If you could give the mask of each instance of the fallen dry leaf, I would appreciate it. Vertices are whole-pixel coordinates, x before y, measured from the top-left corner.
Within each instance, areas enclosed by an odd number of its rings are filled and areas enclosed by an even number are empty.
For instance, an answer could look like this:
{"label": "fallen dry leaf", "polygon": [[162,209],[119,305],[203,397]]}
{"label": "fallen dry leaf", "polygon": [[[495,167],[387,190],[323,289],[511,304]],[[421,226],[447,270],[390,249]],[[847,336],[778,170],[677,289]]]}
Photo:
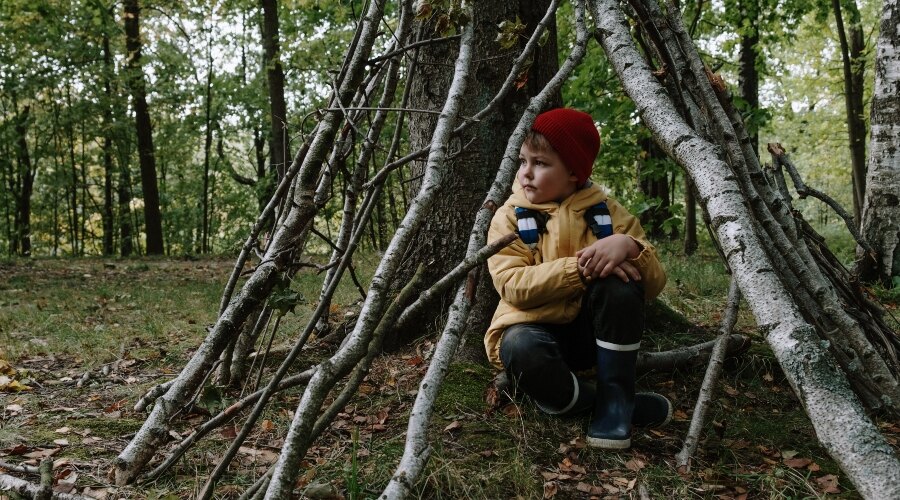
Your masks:
{"label": "fallen dry leaf", "polygon": [[270,464],[274,464],[278,458],[278,454],[270,450],[253,448],[246,446],[241,446],[238,451],[239,453],[250,456],[262,462]]}
{"label": "fallen dry leaf", "polygon": [[549,481],[544,483],[543,488],[543,498],[546,499],[552,498],[559,492],[559,487],[557,483],[553,481]]}
{"label": "fallen dry leaf", "polygon": [[455,420],[452,422],[444,428],[444,432],[452,433],[460,431],[462,428],[462,424],[457,420]]}
{"label": "fallen dry leaf", "polygon": [[39,448],[34,451],[27,453],[23,455],[24,457],[39,460],[53,456],[61,450],[61,448],[45,449],[47,448]]}
{"label": "fallen dry leaf", "polygon": [[270,432],[274,431],[276,427],[274,423],[270,420],[267,419],[262,421],[261,426],[262,430],[265,432]]}
{"label": "fallen dry leaf", "polygon": [[109,493],[109,488],[100,488],[94,489],[87,487],[82,491],[82,495],[98,500],[105,500]]}
{"label": "fallen dry leaf", "polygon": [[600,495],[604,493],[604,488],[587,483],[583,482],[579,482],[576,486],[576,490],[585,493],[592,495]]}
{"label": "fallen dry leaf", "polygon": [[635,458],[634,459],[628,460],[625,465],[626,468],[635,472],[637,472],[644,468],[646,465],[642,460]]}
{"label": "fallen dry leaf", "polygon": [[790,459],[785,459],[784,462],[788,467],[795,468],[803,468],[811,464],[813,460],[806,458],[792,458]]}
{"label": "fallen dry leaf", "polygon": [[838,483],[838,477],[832,474],[829,474],[815,479],[818,485],[820,490],[824,493],[831,494],[835,494],[840,493],[840,489]]}
{"label": "fallen dry leaf", "polygon": [[558,478],[559,474],[554,472],[546,471],[541,471],[541,475],[544,479],[546,481],[551,481]]}

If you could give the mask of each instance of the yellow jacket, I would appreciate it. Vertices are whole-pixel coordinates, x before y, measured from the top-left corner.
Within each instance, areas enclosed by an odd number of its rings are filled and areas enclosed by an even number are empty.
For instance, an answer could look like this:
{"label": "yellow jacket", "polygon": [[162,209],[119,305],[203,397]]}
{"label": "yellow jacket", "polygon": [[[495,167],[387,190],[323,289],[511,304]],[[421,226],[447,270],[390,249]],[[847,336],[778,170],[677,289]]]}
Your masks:
{"label": "yellow jacket", "polygon": [[503,331],[510,326],[523,323],[539,323],[562,324],[573,321],[578,315],[585,286],[579,276],[575,252],[598,240],[589,228],[584,217],[585,210],[601,202],[606,202],[611,216],[614,232],[629,235],[642,247],[641,253],[630,261],[640,271],[647,301],[656,297],[665,285],[666,275],[638,220],[616,201],[608,197],[600,187],[589,182],[588,186],[577,191],[560,203],[553,202],[533,204],[526,199],[520,186],[514,181],[513,194],[493,217],[488,235],[488,241],[493,241],[517,230],[517,222],[514,210],[516,206],[542,212],[549,216],[546,232],[540,235],[538,245],[532,250],[518,238],[488,260],[489,273],[501,298],[484,341],[489,360],[498,368],[502,368],[499,352],[500,339]]}

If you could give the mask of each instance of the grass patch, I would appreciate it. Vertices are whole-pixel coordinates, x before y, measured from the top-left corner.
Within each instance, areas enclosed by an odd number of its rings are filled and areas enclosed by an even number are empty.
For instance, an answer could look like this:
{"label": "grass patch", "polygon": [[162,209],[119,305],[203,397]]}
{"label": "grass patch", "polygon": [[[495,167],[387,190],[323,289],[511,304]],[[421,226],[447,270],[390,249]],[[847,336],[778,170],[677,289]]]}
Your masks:
{"label": "grass patch", "polygon": [[[603,496],[637,496],[639,489],[654,498],[766,497],[771,498],[803,498],[821,495],[820,478],[835,474],[843,497],[859,497],[816,440],[808,420],[744,307],[739,318],[738,331],[753,338],[754,346],[742,358],[727,362],[691,474],[677,475],[672,466],[688,426],[704,369],[641,376],[638,388],[664,393],[676,403],[676,419],[669,428],[636,432],[633,449],[618,453],[596,451],[582,446],[588,418],[557,419],[543,416],[528,401],[492,412],[483,398],[494,369],[473,361],[452,364],[438,397],[429,430],[432,455],[422,479],[413,492],[419,498],[537,498],[556,490],[556,498],[589,498],[584,489],[600,488]],[[80,464],[79,486],[106,485],[105,471],[145,418],[130,408],[150,386],[174,376],[195,349],[214,319],[223,285],[233,265],[227,258],[193,261],[158,259],[0,260],[0,344],[6,357],[35,390],[4,396],[4,406],[19,405],[22,411],[5,410],[0,419],[0,452],[22,444],[32,450],[62,438],[70,442],[58,453]],[[301,466],[301,484],[327,483],[346,496],[353,490],[358,498],[374,498],[389,481],[403,452],[408,415],[435,339],[419,339],[418,344],[377,359],[357,396],[308,452]],[[648,323],[647,347],[663,349],[713,339],[724,307],[729,280],[716,252],[706,245],[691,257],[683,256],[678,245],[665,243],[659,246],[670,280]],[[249,484],[268,468],[265,452],[278,453],[303,389],[284,392],[266,412],[247,445],[261,454],[239,456],[218,492],[225,497]],[[150,485],[120,490],[117,495],[130,498],[192,498],[228,443],[227,430],[209,435],[166,475]],[[306,322],[318,296],[321,276],[308,270],[299,274],[290,287],[307,299],[285,318],[274,346],[290,345]],[[333,318],[355,309],[360,297],[354,285],[343,283],[334,299]],[[199,410],[181,415],[173,424],[175,432],[187,432],[205,418]],[[328,354],[323,344],[306,349],[296,367],[303,368]],[[362,255],[356,263],[361,280],[368,281],[378,256]],[[900,428],[882,422],[886,435],[896,444]],[[237,391],[225,390],[223,405],[240,397]],[[793,459],[810,459],[810,464],[800,467]],[[283,358],[275,356],[266,363],[270,368]],[[87,371],[93,374],[77,386]]]}

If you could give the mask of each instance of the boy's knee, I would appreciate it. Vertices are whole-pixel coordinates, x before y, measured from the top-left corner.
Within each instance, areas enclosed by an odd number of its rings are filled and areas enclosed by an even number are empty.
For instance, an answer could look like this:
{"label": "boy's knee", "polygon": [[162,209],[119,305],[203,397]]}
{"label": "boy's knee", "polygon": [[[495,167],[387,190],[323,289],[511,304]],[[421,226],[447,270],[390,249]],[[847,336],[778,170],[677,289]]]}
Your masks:
{"label": "boy's knee", "polygon": [[542,354],[550,348],[553,341],[548,332],[539,326],[530,324],[518,324],[507,328],[502,336],[500,346],[500,357],[502,362],[507,369],[513,368],[517,371],[528,370],[530,366],[546,358]]}
{"label": "boy's knee", "polygon": [[603,305],[608,309],[621,312],[633,310],[642,310],[644,303],[644,288],[641,282],[632,280],[626,283],[616,276],[606,276],[608,277],[598,279],[589,285],[587,292],[591,301],[595,306]]}

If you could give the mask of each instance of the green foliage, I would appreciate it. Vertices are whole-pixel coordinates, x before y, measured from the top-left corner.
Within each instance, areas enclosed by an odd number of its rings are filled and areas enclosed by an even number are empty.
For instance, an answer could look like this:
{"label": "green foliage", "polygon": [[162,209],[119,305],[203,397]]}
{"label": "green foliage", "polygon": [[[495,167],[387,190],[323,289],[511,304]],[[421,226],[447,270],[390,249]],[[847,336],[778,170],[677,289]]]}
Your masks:
{"label": "green foliage", "polygon": [[[131,239],[139,252],[142,245],[142,202],[134,122],[125,83],[125,55],[121,4],[103,0],[8,0],[0,3],[0,184],[0,254],[11,254],[20,172],[16,156],[15,118],[29,105],[27,144],[37,174],[32,202],[32,243],[35,255],[86,255],[102,253],[105,183],[109,176],[113,193],[114,246],[121,249],[123,226],[132,226]],[[261,10],[255,0],[199,1],[146,4],[141,16],[144,47],[142,56],[153,128],[167,253],[188,256],[201,251],[206,128],[213,129],[209,167],[211,252],[233,252],[239,247],[274,182],[268,158],[269,103],[260,40]],[[830,2],[822,0],[728,0],[723,3],[685,2],[683,16],[689,25],[697,19],[695,35],[705,62],[735,83],[740,36],[758,32],[762,107],[753,111],[736,98],[749,130],[761,133],[761,143],[780,142],[791,152],[807,181],[850,206],[849,171],[839,58]],[[590,43],[585,59],[563,89],[564,103],[593,115],[603,138],[593,177],[636,213],[650,210],[664,200],[640,193],[639,181],[667,175],[674,184],[668,200],[671,207],[663,224],[668,230],[680,225],[683,188],[679,171],[672,163],[645,161],[642,145],[648,134],[597,43]],[[293,151],[315,122],[310,111],[324,104],[366,4],[364,0],[282,0],[278,2],[281,50]],[[430,22],[431,36],[447,36],[467,21],[457,0],[419,0],[415,6],[418,19]],[[557,17],[560,61],[574,41],[572,4],[564,1]],[[497,44],[506,49],[518,44],[527,27],[517,18],[491,21],[498,24]],[[342,197],[336,190],[316,219],[331,233],[342,218]],[[818,228],[838,221],[814,200],[796,202]],[[880,1],[859,0],[860,23],[872,38]],[[387,186],[398,202],[382,212],[392,221],[403,212],[403,186],[394,175]],[[390,3],[385,29],[393,29],[397,22],[396,4]],[[314,253],[329,253],[328,245],[315,239],[307,248]],[[370,169],[384,164],[386,151],[378,149]],[[111,65],[104,64],[103,39],[110,41]],[[383,137],[393,133],[397,115],[390,115]],[[131,204],[119,205],[119,192],[132,196]],[[105,170],[105,155],[111,155],[111,174]],[[871,68],[872,52],[867,51],[865,63]],[[363,243],[379,246],[374,235]],[[641,179],[634,173],[641,162]],[[356,154],[348,155],[349,168]]]}
{"label": "green foliage", "polygon": [[268,304],[278,316],[284,316],[289,312],[293,312],[297,305],[305,303],[305,298],[301,292],[292,290],[291,285],[291,280],[285,277],[277,282],[270,295]]}

